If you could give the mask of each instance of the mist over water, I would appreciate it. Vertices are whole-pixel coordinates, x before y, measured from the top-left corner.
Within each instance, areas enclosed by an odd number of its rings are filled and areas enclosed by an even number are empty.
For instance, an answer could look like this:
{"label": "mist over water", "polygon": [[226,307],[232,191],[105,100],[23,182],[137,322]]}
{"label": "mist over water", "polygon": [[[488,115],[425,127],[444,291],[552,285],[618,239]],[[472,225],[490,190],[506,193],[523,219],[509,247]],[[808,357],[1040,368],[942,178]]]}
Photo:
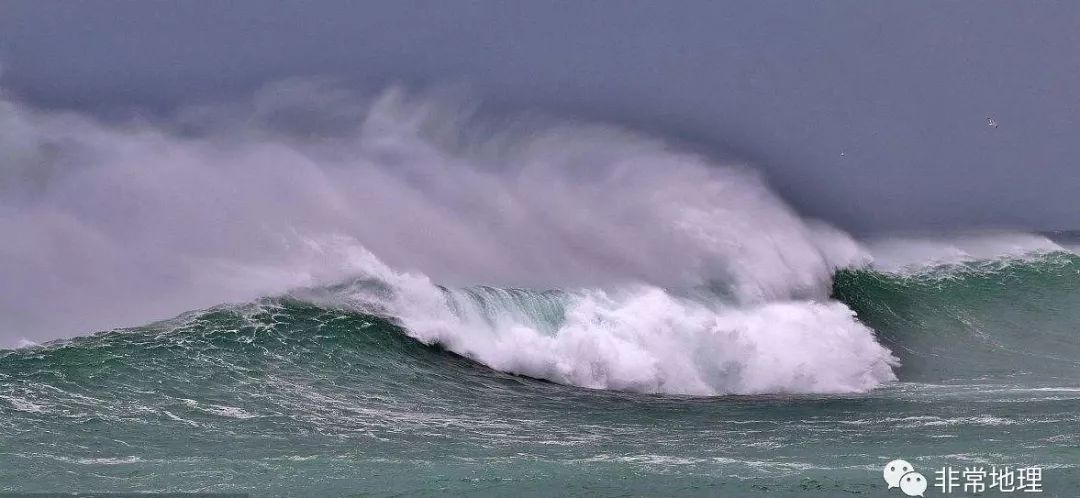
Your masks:
{"label": "mist over water", "polygon": [[[472,118],[469,106],[392,90],[367,100],[320,85],[291,83],[269,88],[248,105],[225,111],[192,110],[177,124],[124,123],[107,125],[76,114],[38,112],[7,100],[2,105],[4,233],[19,234],[3,245],[5,334],[18,329],[42,339],[62,328],[66,334],[161,316],[165,313],[348,277],[349,264],[324,246],[326,240],[366,247],[395,268],[419,270],[441,283],[506,285],[555,288],[634,282],[683,288],[719,284],[740,300],[759,301],[802,294],[819,296],[831,270],[860,259],[859,249],[845,235],[820,224],[806,224],[745,168],[716,164],[656,139],[608,126],[509,118],[491,123]],[[334,126],[334,133],[300,135],[284,125],[308,127]],[[55,309],[59,301],[80,309]]]}

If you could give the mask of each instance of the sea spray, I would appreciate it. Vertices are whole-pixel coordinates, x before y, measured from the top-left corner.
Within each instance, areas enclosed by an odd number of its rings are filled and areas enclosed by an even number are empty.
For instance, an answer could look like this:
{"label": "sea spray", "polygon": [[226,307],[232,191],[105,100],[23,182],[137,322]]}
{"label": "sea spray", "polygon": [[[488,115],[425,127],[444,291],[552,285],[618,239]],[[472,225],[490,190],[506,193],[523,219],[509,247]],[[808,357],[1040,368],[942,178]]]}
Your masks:
{"label": "sea spray", "polygon": [[826,300],[833,270],[866,262],[866,253],[845,233],[820,223],[803,220],[746,167],[720,163],[662,140],[612,126],[517,117],[491,119],[475,115],[472,105],[393,89],[369,99],[317,84],[285,82],[260,93],[249,105],[188,112],[176,123],[106,123],[78,114],[36,110],[10,100],[0,101],[0,147],[6,158],[0,172],[0,188],[19,195],[0,195],[0,230],[9,235],[0,244],[0,279],[8,291],[0,294],[0,337],[9,345],[23,338],[36,342],[121,325],[132,325],[197,308],[279,294],[291,288],[333,284],[369,270],[329,244],[369,251],[394,269],[424,274],[434,282],[456,288],[490,285],[504,288],[609,290],[635,285],[682,297],[705,289],[729,308],[798,299]]}

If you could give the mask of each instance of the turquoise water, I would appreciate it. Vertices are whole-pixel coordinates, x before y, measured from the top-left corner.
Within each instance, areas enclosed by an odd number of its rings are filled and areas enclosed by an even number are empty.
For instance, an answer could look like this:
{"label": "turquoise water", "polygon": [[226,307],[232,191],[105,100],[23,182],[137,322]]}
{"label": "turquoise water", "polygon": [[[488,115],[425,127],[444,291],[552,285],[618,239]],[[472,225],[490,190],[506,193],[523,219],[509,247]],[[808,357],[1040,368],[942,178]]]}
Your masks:
{"label": "turquoise water", "polygon": [[[1055,253],[1035,260],[969,264],[902,275],[848,270],[836,275],[833,296],[850,306],[900,360],[896,381],[860,394],[696,397],[587,389],[504,373],[406,335],[396,317],[315,304],[310,299],[278,298],[190,313],[169,321],[0,353],[0,491],[241,492],[268,496],[904,496],[886,488],[880,470],[887,461],[903,457],[930,478],[940,466],[1040,465],[1045,496],[1080,496],[1080,299],[1080,257]],[[532,299],[527,292],[508,302],[492,303],[478,290],[474,296],[482,305],[529,308],[559,321],[557,299]]]}

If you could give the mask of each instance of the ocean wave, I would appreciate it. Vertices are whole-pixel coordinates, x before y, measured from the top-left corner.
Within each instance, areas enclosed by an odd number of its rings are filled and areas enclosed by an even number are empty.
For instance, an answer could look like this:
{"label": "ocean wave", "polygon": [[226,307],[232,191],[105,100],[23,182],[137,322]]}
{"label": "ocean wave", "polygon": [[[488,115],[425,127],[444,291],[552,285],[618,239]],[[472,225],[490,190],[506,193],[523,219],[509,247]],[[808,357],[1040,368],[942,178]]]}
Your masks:
{"label": "ocean wave", "polygon": [[[205,366],[187,373],[193,383],[202,369],[240,381],[240,385],[271,383],[276,396],[297,397],[297,403],[338,407],[374,418],[409,420],[414,407],[372,410],[342,400],[309,398],[315,394],[267,371],[267,365],[305,365],[330,371],[342,365],[378,372],[363,382],[391,382],[400,376],[438,379],[440,389],[482,389],[485,397],[525,386],[495,387],[511,374],[587,388],[648,393],[708,395],[787,393],[855,393],[902,379],[888,390],[898,395],[936,398],[1047,399],[1072,392],[1077,366],[1071,302],[1077,297],[1080,256],[1059,253],[1009,263],[996,271],[955,272],[955,278],[884,273],[868,268],[838,272],[831,300],[779,300],[755,304],[737,303],[711,294],[682,294],[643,284],[606,288],[537,291],[515,288],[438,286],[423,274],[395,271],[367,251],[344,245],[367,274],[336,285],[297,289],[284,296],[190,313],[156,324],[4,352],[0,358],[14,372],[43,372],[72,368],[66,357],[79,357],[78,372],[65,373],[77,379],[106,372],[121,379],[172,377],[170,363],[195,361]],[[265,416],[263,410],[221,398],[197,402],[177,397],[156,410],[127,405],[99,415],[111,419],[154,417],[191,425],[210,423],[202,417],[246,419]],[[101,410],[102,399],[83,395],[77,385],[38,392],[34,385],[10,384],[0,396],[13,411],[41,408],[79,418]],[[1015,328],[1018,319],[1032,325],[1028,330]]]}
{"label": "ocean wave", "polygon": [[407,334],[427,344],[435,344],[499,370],[589,388],[704,395],[770,393],[829,393],[865,391],[893,379],[894,357],[874,339],[873,331],[855,321],[852,312],[837,302],[781,301],[739,306],[673,295],[661,288],[643,285],[608,290],[590,289],[540,293],[517,289],[475,288],[454,290],[434,285],[426,276],[395,272],[367,253],[356,256],[367,261],[369,277],[341,286],[293,292],[292,296],[322,304],[387,316],[398,321]]}

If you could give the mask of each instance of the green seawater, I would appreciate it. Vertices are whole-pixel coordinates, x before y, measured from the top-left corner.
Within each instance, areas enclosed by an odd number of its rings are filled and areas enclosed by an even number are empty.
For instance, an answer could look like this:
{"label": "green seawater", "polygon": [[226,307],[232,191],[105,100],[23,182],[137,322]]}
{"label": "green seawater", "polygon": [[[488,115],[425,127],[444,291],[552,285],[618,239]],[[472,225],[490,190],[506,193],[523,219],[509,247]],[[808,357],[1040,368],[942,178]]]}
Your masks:
{"label": "green seawater", "polygon": [[[590,390],[502,373],[406,336],[392,318],[332,309],[284,297],[190,313],[169,321],[0,353],[0,492],[242,492],[257,496],[904,496],[882,480],[882,465],[903,457],[931,480],[939,467],[1041,466],[1043,496],[1080,497],[1080,257],[1056,253],[1035,260],[982,263],[902,275],[848,269],[836,275],[833,291],[900,358],[899,381],[862,394],[695,397]],[[981,496],[1011,496],[993,489]],[[932,487],[925,496],[943,496]]]}

